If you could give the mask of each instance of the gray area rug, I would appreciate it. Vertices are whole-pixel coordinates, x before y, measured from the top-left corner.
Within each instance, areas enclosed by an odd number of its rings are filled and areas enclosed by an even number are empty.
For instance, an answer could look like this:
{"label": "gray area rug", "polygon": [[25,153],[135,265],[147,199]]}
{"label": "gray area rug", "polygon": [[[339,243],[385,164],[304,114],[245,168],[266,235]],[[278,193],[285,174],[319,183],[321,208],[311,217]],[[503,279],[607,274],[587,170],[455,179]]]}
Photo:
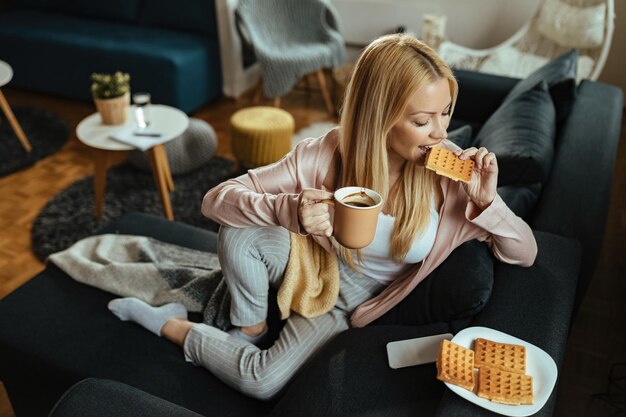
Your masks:
{"label": "gray area rug", "polygon": [[[161,203],[152,174],[137,169],[128,164],[124,164],[111,168],[108,172],[102,219],[96,220],[95,215],[93,176],[89,176],[74,183],[51,199],[38,215],[33,224],[31,236],[33,251],[42,262],[50,254],[65,249],[82,238],[93,235],[97,230],[112,220],[126,213],[139,211],[164,216]],[[170,194],[175,220],[214,231],[218,231],[218,225],[203,216],[200,211],[201,202],[204,195],[210,188],[235,175],[232,171],[232,162],[215,156],[209,163],[190,173],[173,177],[175,190]]]}
{"label": "gray area rug", "polygon": [[53,112],[39,108],[27,107],[16,107],[11,109],[33,149],[30,153],[25,150],[13,130],[4,113],[0,111],[0,177],[4,176],[28,167],[57,151],[65,144],[70,135],[70,129],[66,122]]}

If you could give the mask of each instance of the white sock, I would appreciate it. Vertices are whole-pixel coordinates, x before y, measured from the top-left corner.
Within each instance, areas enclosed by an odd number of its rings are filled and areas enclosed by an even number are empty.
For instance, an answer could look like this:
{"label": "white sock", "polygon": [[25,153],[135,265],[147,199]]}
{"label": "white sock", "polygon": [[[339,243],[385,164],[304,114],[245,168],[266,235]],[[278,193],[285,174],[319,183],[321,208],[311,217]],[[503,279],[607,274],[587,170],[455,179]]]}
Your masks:
{"label": "white sock", "polygon": [[232,335],[240,338],[249,342],[250,343],[258,346],[264,339],[268,332],[268,327],[265,328],[263,332],[256,336],[251,336],[246,334],[241,331],[239,327],[235,327],[227,332]]}
{"label": "white sock", "polygon": [[109,302],[108,309],[122,321],[132,321],[142,326],[153,333],[159,336],[161,335],[161,329],[168,320],[174,318],[187,318],[187,310],[182,304],[176,303],[171,303],[158,307],[154,307],[134,297],[115,299]]}

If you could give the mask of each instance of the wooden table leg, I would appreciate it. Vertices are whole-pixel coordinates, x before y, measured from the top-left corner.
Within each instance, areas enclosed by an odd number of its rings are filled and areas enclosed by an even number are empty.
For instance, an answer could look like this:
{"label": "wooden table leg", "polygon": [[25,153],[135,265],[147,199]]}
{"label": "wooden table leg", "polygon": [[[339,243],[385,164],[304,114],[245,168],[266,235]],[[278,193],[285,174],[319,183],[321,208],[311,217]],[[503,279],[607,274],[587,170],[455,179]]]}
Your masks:
{"label": "wooden table leg", "polygon": [[96,218],[101,220],[106,184],[106,176],[110,161],[109,152],[104,150],[92,149],[92,152],[94,164],[94,184],[95,204]]}
{"label": "wooden table leg", "polygon": [[161,164],[165,172],[165,176],[169,191],[172,192],[174,191],[174,184],[169,163],[166,150],[164,146],[159,146],[157,149],[158,154],[161,161]]}
{"label": "wooden table leg", "polygon": [[15,133],[24,148],[28,152],[32,152],[32,147],[25,135],[22,129],[14,115],[4,95],[0,89],[0,106],[5,114]]}
{"label": "wooden table leg", "polygon": [[167,168],[163,165],[162,155],[164,151],[160,149],[164,145],[157,145],[147,151],[151,160],[151,164],[157,185],[163,207],[164,213],[167,219],[172,220],[174,219],[172,210],[167,181]]}

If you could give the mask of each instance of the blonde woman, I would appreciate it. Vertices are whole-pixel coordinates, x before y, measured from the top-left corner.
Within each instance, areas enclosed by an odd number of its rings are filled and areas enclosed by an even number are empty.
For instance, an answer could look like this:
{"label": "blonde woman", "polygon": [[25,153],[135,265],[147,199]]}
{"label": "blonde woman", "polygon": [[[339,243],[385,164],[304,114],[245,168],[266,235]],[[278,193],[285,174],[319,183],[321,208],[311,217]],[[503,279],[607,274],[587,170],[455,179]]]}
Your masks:
{"label": "blonde woman", "polygon": [[[334,336],[352,326],[365,326],[395,306],[460,244],[473,238],[485,241],[500,261],[525,266],[533,265],[536,254],[536,243],[528,225],[508,208],[496,192],[498,169],[496,156],[485,148],[461,150],[447,140],[447,129],[457,97],[457,83],[450,69],[430,47],[410,36],[391,35],[378,38],[367,47],[357,62],[347,89],[339,127],[318,138],[304,141],[277,163],[256,169],[211,189],[203,199],[202,214],[221,224],[218,250],[223,271],[232,297],[231,320],[235,328],[231,333],[186,320],[186,310],[179,305],[152,307],[133,299],[113,300],[111,308],[120,318],[133,320],[183,347],[186,360],[206,368],[232,387],[256,398],[267,399],[276,396],[308,358]],[[329,254],[337,258],[340,281],[339,295],[333,308],[321,315],[307,318],[295,313],[288,318],[278,340],[265,351],[256,346],[267,332],[268,287],[281,285],[290,252],[290,232],[310,236]],[[370,188],[383,195],[385,203],[379,218],[374,241],[364,249],[354,252],[341,247],[332,238],[332,209],[320,201],[330,197],[337,188],[353,185]],[[426,153],[435,145],[452,149],[464,159],[474,159],[475,166],[470,184],[454,182],[423,168]]]}

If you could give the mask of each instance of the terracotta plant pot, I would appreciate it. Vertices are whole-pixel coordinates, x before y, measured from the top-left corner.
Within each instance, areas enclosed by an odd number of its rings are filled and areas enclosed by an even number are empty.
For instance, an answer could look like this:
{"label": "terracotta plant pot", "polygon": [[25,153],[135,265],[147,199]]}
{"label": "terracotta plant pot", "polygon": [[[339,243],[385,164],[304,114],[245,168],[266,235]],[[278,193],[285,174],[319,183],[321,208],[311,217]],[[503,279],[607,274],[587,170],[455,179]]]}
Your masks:
{"label": "terracotta plant pot", "polygon": [[102,118],[102,123],[108,125],[120,125],[126,123],[130,104],[130,95],[128,92],[119,97],[108,99],[100,99],[94,98],[95,105]]}

